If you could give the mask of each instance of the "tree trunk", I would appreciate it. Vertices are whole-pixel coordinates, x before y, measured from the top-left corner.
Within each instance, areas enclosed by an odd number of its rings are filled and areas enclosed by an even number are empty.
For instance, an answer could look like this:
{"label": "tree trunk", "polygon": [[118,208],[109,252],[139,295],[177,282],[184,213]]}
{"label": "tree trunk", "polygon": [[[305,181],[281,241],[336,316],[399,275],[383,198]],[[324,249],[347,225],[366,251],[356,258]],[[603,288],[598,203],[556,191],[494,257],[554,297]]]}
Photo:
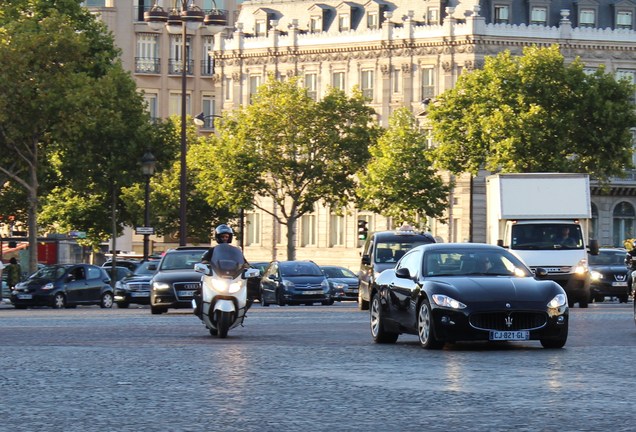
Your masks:
{"label": "tree trunk", "polygon": [[37,218],[38,210],[38,189],[37,166],[30,166],[30,183],[27,189],[28,197],[28,209],[27,213],[29,254],[29,258],[28,271],[30,275],[37,270],[38,258],[38,240],[37,242],[38,232]]}
{"label": "tree trunk", "polygon": [[294,214],[294,216],[290,216],[287,220],[287,260],[292,261],[296,260],[296,250],[295,246],[296,242],[296,236],[297,218]]}

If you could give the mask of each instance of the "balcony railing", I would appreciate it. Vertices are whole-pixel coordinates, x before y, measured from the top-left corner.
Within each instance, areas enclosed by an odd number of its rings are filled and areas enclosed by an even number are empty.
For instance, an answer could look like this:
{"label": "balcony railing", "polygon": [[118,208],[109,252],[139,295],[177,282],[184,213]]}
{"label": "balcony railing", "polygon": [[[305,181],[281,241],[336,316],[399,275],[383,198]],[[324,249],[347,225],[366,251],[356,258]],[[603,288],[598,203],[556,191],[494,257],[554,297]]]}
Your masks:
{"label": "balcony railing", "polygon": [[135,57],[135,72],[145,74],[160,74],[160,58],[149,58]]}
{"label": "balcony railing", "polygon": [[214,61],[211,57],[201,61],[201,75],[209,77],[214,75]]}
{"label": "balcony railing", "polygon": [[[168,66],[168,74],[182,74],[182,59],[176,59],[170,58]],[[188,60],[186,66],[186,75],[193,75],[193,69],[194,63],[192,60]]]}

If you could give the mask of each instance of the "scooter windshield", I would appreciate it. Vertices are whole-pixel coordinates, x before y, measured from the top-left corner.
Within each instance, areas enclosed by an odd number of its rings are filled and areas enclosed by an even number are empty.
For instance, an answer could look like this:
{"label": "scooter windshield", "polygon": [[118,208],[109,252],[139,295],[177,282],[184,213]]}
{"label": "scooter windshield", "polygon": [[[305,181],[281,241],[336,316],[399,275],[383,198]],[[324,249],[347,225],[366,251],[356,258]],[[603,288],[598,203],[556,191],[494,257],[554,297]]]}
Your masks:
{"label": "scooter windshield", "polygon": [[228,276],[235,278],[242,272],[245,262],[242,252],[239,248],[225,243],[217,245],[214,249],[210,265],[215,273],[222,276]]}

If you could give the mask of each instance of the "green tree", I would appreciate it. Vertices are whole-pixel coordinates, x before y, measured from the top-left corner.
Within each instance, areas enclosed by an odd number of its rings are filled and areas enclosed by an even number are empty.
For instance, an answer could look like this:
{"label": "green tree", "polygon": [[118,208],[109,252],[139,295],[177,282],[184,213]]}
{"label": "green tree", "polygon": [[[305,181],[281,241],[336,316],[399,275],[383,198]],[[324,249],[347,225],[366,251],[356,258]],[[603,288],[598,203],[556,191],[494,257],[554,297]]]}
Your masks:
{"label": "green tree", "polygon": [[617,81],[600,67],[596,73],[589,75],[584,72],[582,63],[578,60],[566,65],[557,45],[546,48],[527,47],[522,56],[514,57],[507,50],[494,57],[487,57],[483,69],[461,75],[455,87],[445,92],[431,104],[428,116],[432,126],[434,140],[438,145],[435,154],[436,166],[456,173],[465,172],[476,173],[480,168],[502,172],[585,172],[601,181],[606,181],[612,176],[621,176],[625,168],[629,167],[632,152],[629,128],[636,125],[633,103],[634,87],[625,81]]}
{"label": "green tree", "polygon": [[[222,202],[235,210],[256,207],[273,216],[277,222],[287,227],[287,259],[295,260],[296,226],[299,218],[315,209],[315,205],[319,202],[340,210],[354,199],[355,189],[354,174],[362,168],[368,159],[368,145],[376,140],[377,130],[373,120],[373,110],[367,106],[360,92],[356,90],[351,97],[347,97],[343,92],[333,89],[320,101],[315,101],[308,96],[306,90],[298,85],[297,79],[280,81],[270,78],[257,92],[252,104],[227,115],[219,123],[212,147],[193,149],[192,169],[196,171],[198,188],[207,193],[209,202]],[[268,197],[274,201],[277,210],[261,205],[255,196]]]}
{"label": "green tree", "polygon": [[430,151],[427,147],[427,137],[420,129],[412,113],[407,108],[400,108],[391,115],[388,128],[381,136],[376,143],[370,147],[371,158],[364,171],[359,174],[360,186],[357,191],[361,208],[375,212],[402,222],[406,222],[426,228],[426,216],[440,218],[447,207],[449,188],[433,167],[430,158]]}
{"label": "green tree", "polygon": [[[79,199],[82,194],[98,202],[108,188],[110,197],[115,197],[120,184],[130,181],[128,170],[144,151],[139,147],[148,145],[148,118],[144,111],[142,98],[136,93],[134,81],[123,69],[117,58],[118,52],[107,29],[75,0],[18,0],[3,5],[0,17],[0,99],[0,171],[14,186],[25,190],[32,271],[37,261],[38,212],[41,204],[39,200],[50,191],[55,191],[49,203],[61,202],[64,197]],[[95,219],[69,212],[48,212],[50,218],[45,223],[50,226],[70,225],[81,219],[92,224],[73,227],[88,230],[99,238],[105,231],[101,225],[109,212],[98,212],[95,202],[85,204]]]}
{"label": "green tree", "polygon": [[[157,171],[150,181],[151,188],[150,201],[150,222],[157,234],[167,236],[173,235],[179,231],[180,169],[180,117],[176,116],[158,125],[157,131],[163,144],[157,151],[161,152],[156,156],[158,160]],[[186,216],[188,223],[188,232],[189,242],[198,243],[209,242],[213,227],[237,217],[237,213],[233,212],[217,200],[209,199],[204,189],[196,184],[197,170],[189,167],[197,164],[197,151],[203,151],[204,154],[211,151],[211,145],[209,140],[199,134],[191,118],[187,118],[188,159]],[[139,226],[144,221],[145,197],[145,183],[142,182],[123,189],[122,196],[128,211],[128,225]],[[207,166],[201,169],[208,170]]]}

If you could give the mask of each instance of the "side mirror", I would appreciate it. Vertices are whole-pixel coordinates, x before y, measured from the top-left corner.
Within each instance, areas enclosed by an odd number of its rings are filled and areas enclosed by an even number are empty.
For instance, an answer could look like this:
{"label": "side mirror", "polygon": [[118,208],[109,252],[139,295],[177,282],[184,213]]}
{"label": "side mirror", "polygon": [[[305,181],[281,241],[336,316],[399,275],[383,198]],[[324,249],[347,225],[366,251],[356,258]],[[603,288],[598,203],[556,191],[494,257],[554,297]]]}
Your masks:
{"label": "side mirror", "polygon": [[249,268],[244,271],[243,276],[244,279],[255,278],[260,276],[260,271],[257,269],[253,268]]}
{"label": "side mirror", "polygon": [[404,267],[401,268],[395,271],[395,273],[398,278],[411,279],[411,276],[409,271],[408,268]]}
{"label": "side mirror", "polygon": [[539,267],[537,268],[536,268],[534,273],[535,277],[540,279],[544,278],[548,276],[548,272],[545,268]]}
{"label": "side mirror", "polygon": [[363,265],[370,265],[371,261],[370,260],[370,256],[368,255],[362,255],[361,261]]}
{"label": "side mirror", "polygon": [[594,255],[598,255],[599,253],[599,243],[597,239],[591,239],[589,243],[589,254]]}
{"label": "side mirror", "polygon": [[496,245],[503,248],[504,247],[504,243],[503,239],[498,239],[496,243]]}
{"label": "side mirror", "polygon": [[201,273],[205,275],[210,275],[210,270],[208,264],[198,263],[194,265],[194,270],[199,273]]}

